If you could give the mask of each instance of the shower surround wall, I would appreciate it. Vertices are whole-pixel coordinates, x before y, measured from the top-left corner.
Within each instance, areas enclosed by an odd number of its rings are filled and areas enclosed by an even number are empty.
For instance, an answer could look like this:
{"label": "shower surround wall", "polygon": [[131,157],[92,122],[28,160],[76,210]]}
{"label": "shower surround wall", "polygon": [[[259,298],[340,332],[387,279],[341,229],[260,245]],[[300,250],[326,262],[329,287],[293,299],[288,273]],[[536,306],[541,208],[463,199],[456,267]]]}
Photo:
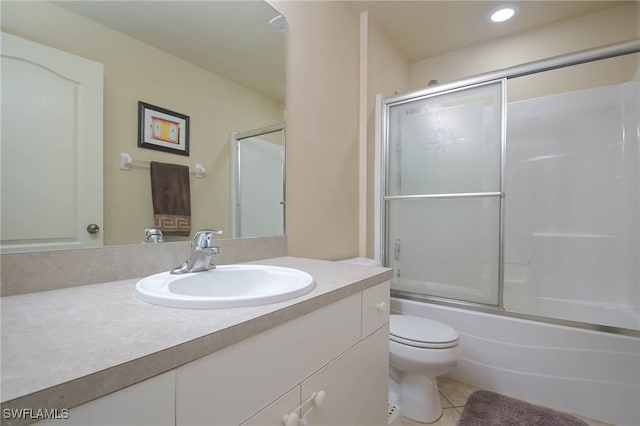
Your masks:
{"label": "shower surround wall", "polygon": [[508,104],[507,135],[504,308],[509,311],[640,330],[640,264],[639,141],[639,82],[637,77],[627,83],[553,95]]}

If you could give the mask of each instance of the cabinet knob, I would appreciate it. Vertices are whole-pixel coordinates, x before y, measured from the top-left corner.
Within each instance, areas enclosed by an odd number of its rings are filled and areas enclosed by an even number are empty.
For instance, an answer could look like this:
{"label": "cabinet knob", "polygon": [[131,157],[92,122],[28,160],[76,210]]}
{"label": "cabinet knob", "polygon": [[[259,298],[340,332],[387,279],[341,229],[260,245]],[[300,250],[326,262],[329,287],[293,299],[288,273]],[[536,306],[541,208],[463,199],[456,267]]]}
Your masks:
{"label": "cabinet knob", "polygon": [[383,302],[376,303],[375,308],[381,313],[385,313],[386,309],[386,302],[382,301]]}
{"label": "cabinet knob", "polygon": [[86,229],[89,234],[97,234],[100,230],[100,226],[96,224],[89,224]]}
{"label": "cabinet knob", "polygon": [[[326,391],[320,391],[319,392],[315,392],[295,410],[289,414],[283,415],[283,422],[284,426],[298,426],[301,424],[306,424],[306,417],[308,413],[316,407],[321,407],[326,399]],[[303,413],[301,418],[297,413],[298,410],[302,410],[308,403],[312,405]]]}
{"label": "cabinet knob", "polygon": [[283,422],[284,426],[299,426],[300,419],[297,413],[293,412],[294,413],[287,414],[283,416]]}
{"label": "cabinet knob", "polygon": [[323,404],[326,398],[326,392],[324,391],[320,391],[315,395],[314,402],[316,407],[321,407]]}

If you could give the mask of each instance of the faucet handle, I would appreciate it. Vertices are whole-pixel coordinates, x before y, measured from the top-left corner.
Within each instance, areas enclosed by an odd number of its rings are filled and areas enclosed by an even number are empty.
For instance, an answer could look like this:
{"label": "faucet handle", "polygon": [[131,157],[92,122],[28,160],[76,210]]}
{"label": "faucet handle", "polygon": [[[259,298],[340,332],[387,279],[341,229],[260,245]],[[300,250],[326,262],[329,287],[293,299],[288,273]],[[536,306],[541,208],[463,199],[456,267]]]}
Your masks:
{"label": "faucet handle", "polygon": [[213,247],[213,238],[215,235],[219,235],[223,234],[223,231],[217,230],[204,229],[197,232],[194,237],[192,244],[195,248],[209,248]]}
{"label": "faucet handle", "polygon": [[145,242],[148,243],[162,243],[163,241],[163,234],[160,228],[146,228],[145,231]]}

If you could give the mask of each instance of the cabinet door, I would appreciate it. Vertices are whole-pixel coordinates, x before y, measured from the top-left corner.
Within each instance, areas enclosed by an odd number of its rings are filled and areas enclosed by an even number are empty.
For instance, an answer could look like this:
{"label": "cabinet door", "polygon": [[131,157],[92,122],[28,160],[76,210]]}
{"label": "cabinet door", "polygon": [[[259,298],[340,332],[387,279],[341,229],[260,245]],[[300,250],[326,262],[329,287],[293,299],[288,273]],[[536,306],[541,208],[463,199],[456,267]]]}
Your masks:
{"label": "cabinet door", "polygon": [[176,386],[176,417],[178,425],[237,425],[245,421],[318,370],[360,340],[361,328],[361,294],[358,293],[283,324],[178,368]]}
{"label": "cabinet door", "polygon": [[124,426],[130,425],[143,426],[175,426],[175,369],[162,374],[69,410],[69,417],[64,420],[45,420],[37,422],[38,426]]}
{"label": "cabinet door", "polygon": [[[387,425],[388,373],[388,325],[381,328],[359,344],[355,346],[307,380],[302,385],[301,401],[305,401],[315,392],[325,391],[326,397],[321,407],[315,407],[306,417],[309,425],[326,426],[337,425],[364,426]],[[309,407],[304,406],[303,412]]]}
{"label": "cabinet door", "polygon": [[300,386],[296,386],[296,387],[260,412],[245,422],[240,426],[282,426],[284,422],[284,416],[293,412],[300,406]]}

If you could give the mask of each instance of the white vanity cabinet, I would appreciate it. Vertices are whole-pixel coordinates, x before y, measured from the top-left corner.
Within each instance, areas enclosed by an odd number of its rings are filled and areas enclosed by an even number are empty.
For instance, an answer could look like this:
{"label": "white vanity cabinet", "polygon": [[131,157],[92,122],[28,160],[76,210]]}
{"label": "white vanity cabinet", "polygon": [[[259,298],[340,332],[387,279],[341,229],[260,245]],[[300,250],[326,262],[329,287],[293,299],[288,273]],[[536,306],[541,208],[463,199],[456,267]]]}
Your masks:
{"label": "white vanity cabinet", "polygon": [[[37,425],[155,425],[203,425],[284,426],[283,417],[297,410],[313,393],[323,391],[326,396],[323,404],[312,409],[306,417],[306,425],[328,425],[370,426],[387,425],[389,282],[385,282],[308,313],[173,370],[72,409],[67,420],[41,421]],[[304,414],[314,403],[307,403],[296,414]],[[263,320],[270,321],[267,314]]]}
{"label": "white vanity cabinet", "polygon": [[[312,410],[307,417],[308,424],[329,425],[387,425],[388,331],[389,282],[387,282],[358,293],[176,369],[176,423],[180,425],[283,425],[283,415],[294,412],[313,392],[325,391],[326,396],[325,404]],[[364,315],[371,303],[376,314]],[[307,404],[302,408],[303,414],[311,405]],[[374,329],[371,335],[362,333]],[[375,308],[382,302],[382,308]]]}

